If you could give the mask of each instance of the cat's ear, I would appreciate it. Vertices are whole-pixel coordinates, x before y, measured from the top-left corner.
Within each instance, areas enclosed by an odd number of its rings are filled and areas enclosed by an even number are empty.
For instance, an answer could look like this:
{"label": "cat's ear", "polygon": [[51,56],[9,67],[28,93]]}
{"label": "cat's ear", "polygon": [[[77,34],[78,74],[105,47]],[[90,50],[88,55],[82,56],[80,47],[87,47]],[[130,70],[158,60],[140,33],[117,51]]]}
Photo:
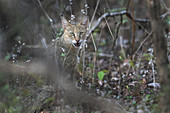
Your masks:
{"label": "cat's ear", "polygon": [[65,28],[71,25],[70,24],[66,19],[66,18],[62,16],[61,19],[63,29],[67,29]]}
{"label": "cat's ear", "polygon": [[87,15],[86,17],[85,17],[80,21],[79,25],[82,25],[86,27],[87,28],[89,23],[89,19]]}

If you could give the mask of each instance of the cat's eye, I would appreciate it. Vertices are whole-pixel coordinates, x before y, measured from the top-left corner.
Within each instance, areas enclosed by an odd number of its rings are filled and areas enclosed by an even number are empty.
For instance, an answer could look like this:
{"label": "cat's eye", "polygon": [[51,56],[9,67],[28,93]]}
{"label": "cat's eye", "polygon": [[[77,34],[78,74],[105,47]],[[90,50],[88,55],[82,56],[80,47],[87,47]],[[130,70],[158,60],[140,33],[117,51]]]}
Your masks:
{"label": "cat's eye", "polygon": [[70,35],[75,37],[75,34],[72,32],[70,32]]}
{"label": "cat's eye", "polygon": [[83,33],[84,32],[79,32],[80,37]]}

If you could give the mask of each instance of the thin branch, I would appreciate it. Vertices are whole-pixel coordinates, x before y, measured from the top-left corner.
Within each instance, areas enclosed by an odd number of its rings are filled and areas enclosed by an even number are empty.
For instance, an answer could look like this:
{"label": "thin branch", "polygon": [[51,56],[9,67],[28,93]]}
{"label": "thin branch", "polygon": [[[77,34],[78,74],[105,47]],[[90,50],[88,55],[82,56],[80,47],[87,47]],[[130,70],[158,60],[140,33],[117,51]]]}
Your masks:
{"label": "thin branch", "polygon": [[70,24],[73,19],[75,22],[74,18],[75,20],[75,17],[73,9],[73,2],[75,1],[69,0],[70,12],[71,16],[70,14],[70,18],[69,23],[70,21]]}
{"label": "thin branch", "polygon": [[[156,90],[156,85],[154,84],[156,84],[155,71],[154,60],[153,62],[154,58],[151,57],[150,61],[151,63],[152,69],[153,81],[154,85],[152,86],[154,86],[154,90]],[[152,50],[150,54],[153,56],[153,52]]]}
{"label": "thin branch", "polygon": [[90,28],[93,21],[97,10],[100,2],[100,0],[98,0],[93,14],[91,21],[89,25]]}
{"label": "thin branch", "polygon": [[135,44],[135,30],[136,32],[135,25],[136,23],[134,21],[134,11],[133,0],[131,0],[132,14],[132,21],[133,35],[133,39],[131,47],[132,53],[133,55],[133,51]]}
{"label": "thin branch", "polygon": [[[124,10],[120,12],[109,13],[109,12],[104,14],[100,17],[98,19],[94,26],[90,29],[87,35],[87,38],[85,39],[88,39],[91,33],[99,26],[103,19],[105,19],[107,17],[113,16],[112,17],[116,16],[120,16],[125,15],[130,19],[132,19],[132,15],[128,12],[125,10]],[[143,23],[149,23],[150,21],[150,19],[146,19],[134,18],[134,22]],[[169,11],[161,15],[161,18],[164,19],[168,14],[169,16],[170,12]]]}
{"label": "thin branch", "polygon": [[87,2],[88,1],[84,0],[85,6],[84,4],[85,8],[85,13],[87,16],[88,13],[88,9],[87,11],[88,7],[86,7],[87,3]]}
{"label": "thin branch", "polygon": [[95,52],[97,52],[97,48],[93,35],[91,35],[92,39],[92,40],[94,47]]}
{"label": "thin branch", "polygon": [[[116,56],[113,54],[108,54],[102,53],[98,53],[97,56],[99,57],[112,58]],[[90,53],[86,54],[86,57],[88,57],[92,55],[94,55],[92,56],[96,55],[96,52],[88,52]]]}
{"label": "thin branch", "polygon": [[39,5],[44,13],[45,13],[46,16],[49,21],[53,31],[56,37],[57,34],[55,30],[54,24],[53,21],[49,16],[43,7],[40,1],[41,0],[37,0],[39,4]]}
{"label": "thin branch", "polygon": [[118,36],[119,30],[122,23],[123,23],[123,18],[121,14],[120,19],[120,23],[119,21],[116,33],[116,36],[115,36],[117,40]]}
{"label": "thin branch", "polygon": [[167,11],[169,10],[164,1],[162,0],[161,1],[161,2]]}
{"label": "thin branch", "polygon": [[151,31],[147,37],[143,40],[138,48],[135,52],[133,56],[133,60],[140,49],[149,37],[152,35],[153,31]]}
{"label": "thin branch", "polygon": [[128,12],[130,0],[128,0],[126,11]]}
{"label": "thin branch", "polygon": [[[111,17],[118,16],[125,15],[129,18],[132,19],[132,17],[130,13],[129,14],[126,10],[122,10],[124,11],[111,13],[107,13],[103,14],[100,18],[99,17],[96,23],[89,31],[87,35],[88,38],[92,32],[98,27],[101,22],[101,21],[107,17],[113,16]],[[135,19],[134,17],[134,22],[146,23],[151,21],[149,20],[151,19]]]}
{"label": "thin branch", "polygon": [[120,18],[120,22],[118,24],[116,32],[115,39],[113,41],[112,48],[114,49],[116,41],[118,38],[118,36],[121,24],[123,23],[123,18],[121,14]]}
{"label": "thin branch", "polygon": [[[136,20],[134,17],[134,22],[146,23],[150,22],[150,19],[141,19],[137,18]],[[126,16],[131,19],[132,19],[132,15],[128,12],[127,11]]]}
{"label": "thin branch", "polygon": [[161,15],[162,20],[168,16],[169,14],[170,16],[170,8],[167,12]]}
{"label": "thin branch", "polygon": [[114,41],[115,39],[115,38],[110,27],[108,22],[109,18],[108,17],[108,21],[105,17],[105,21],[110,33],[112,38],[113,38]]}

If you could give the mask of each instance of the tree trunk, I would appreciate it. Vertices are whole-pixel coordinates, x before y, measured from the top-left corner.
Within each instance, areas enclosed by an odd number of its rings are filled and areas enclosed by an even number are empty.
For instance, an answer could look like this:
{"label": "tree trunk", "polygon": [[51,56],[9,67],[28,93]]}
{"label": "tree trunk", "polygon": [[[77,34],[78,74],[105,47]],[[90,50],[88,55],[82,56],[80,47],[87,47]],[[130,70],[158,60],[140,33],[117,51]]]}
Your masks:
{"label": "tree trunk", "polygon": [[154,53],[157,59],[156,58],[156,63],[158,71],[158,74],[160,78],[161,90],[163,95],[161,96],[159,105],[160,105],[161,110],[163,113],[167,113],[170,112],[170,78],[170,69],[168,67],[169,63],[167,55],[167,44],[165,36],[164,38],[163,30],[163,26],[162,21],[160,17],[160,0],[147,0],[148,8],[151,20],[151,24],[153,32],[154,48]]}

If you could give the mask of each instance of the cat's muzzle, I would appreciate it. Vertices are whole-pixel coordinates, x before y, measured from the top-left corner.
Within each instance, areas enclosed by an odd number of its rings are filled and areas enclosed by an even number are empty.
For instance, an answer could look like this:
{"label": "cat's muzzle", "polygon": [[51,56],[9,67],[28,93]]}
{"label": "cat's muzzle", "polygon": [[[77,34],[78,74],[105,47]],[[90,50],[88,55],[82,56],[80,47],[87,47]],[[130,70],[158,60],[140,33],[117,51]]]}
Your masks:
{"label": "cat's muzzle", "polygon": [[83,41],[84,40],[81,40],[77,41],[72,41],[72,43],[75,48],[79,48],[81,45]]}
{"label": "cat's muzzle", "polygon": [[78,47],[82,44],[78,42],[76,43],[74,43],[75,48],[76,47]]}

